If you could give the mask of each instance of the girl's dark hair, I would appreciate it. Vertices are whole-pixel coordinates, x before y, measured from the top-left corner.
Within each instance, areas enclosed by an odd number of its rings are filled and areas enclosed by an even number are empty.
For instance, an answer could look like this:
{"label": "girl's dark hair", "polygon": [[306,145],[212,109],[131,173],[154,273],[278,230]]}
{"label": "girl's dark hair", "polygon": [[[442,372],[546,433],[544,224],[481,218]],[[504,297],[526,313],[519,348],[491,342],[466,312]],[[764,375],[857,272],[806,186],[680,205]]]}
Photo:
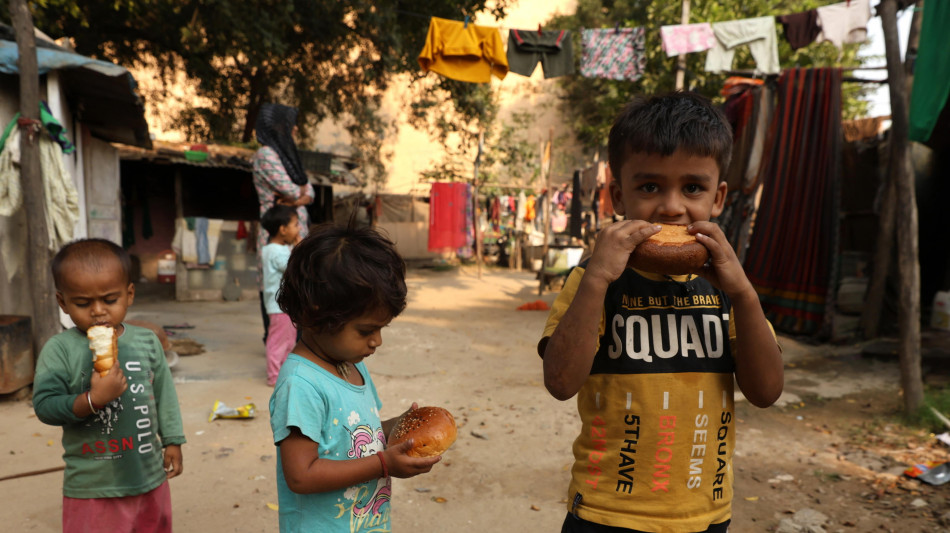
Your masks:
{"label": "girl's dark hair", "polygon": [[102,260],[109,255],[113,256],[119,261],[126,283],[131,283],[131,274],[132,268],[131,259],[127,251],[110,240],[95,238],[77,240],[64,245],[54,257],[51,263],[51,270],[56,288],[60,289],[64,274],[63,269],[64,262],[69,259],[74,259],[87,266],[99,270],[103,267]]}
{"label": "girl's dark hair", "polygon": [[707,98],[696,93],[677,91],[648,98],[638,97],[628,104],[617,117],[609,133],[608,146],[608,159],[613,178],[619,180],[621,169],[627,157],[634,153],[655,154],[669,156],[679,149],[693,156],[713,157],[716,161],[719,169],[720,180],[724,179],[731,159],[733,140],[733,133],[728,121],[721,111]]}
{"label": "girl's dark hair", "polygon": [[279,232],[281,226],[289,224],[292,219],[298,216],[296,208],[285,205],[277,204],[266,211],[261,218],[261,225],[269,234],[271,238],[275,237]]}
{"label": "girl's dark hair", "polygon": [[371,227],[357,227],[352,223],[346,226],[326,222],[314,227],[306,238],[294,247],[290,257],[277,294],[277,304],[299,328],[312,328],[322,333],[332,334],[340,331],[346,323],[374,310],[385,310],[394,318],[402,312],[406,305],[405,263],[396,250],[393,242]]}

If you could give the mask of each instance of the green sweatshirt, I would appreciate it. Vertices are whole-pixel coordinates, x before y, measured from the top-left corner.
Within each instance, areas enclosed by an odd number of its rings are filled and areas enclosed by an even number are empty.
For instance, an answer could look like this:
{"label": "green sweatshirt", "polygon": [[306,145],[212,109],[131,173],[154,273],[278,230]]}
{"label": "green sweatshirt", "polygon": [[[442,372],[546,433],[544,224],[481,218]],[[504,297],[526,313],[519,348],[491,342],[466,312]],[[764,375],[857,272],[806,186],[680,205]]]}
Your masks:
{"label": "green sweatshirt", "polygon": [[65,467],[63,495],[74,498],[104,498],[130,496],[149,492],[163,483],[167,477],[163,467],[163,446],[184,444],[185,440],[177,396],[170,371],[160,342],[153,332],[144,328],[124,324],[125,328],[118,341],[118,362],[127,378],[128,388],[122,395],[90,417],[78,418],[73,414],[72,407],[76,397],[89,389],[93,371],[92,355],[86,335],[74,327],[50,339],[43,348],[38,360],[34,381],[33,403],[37,417],[46,424],[62,426]]}

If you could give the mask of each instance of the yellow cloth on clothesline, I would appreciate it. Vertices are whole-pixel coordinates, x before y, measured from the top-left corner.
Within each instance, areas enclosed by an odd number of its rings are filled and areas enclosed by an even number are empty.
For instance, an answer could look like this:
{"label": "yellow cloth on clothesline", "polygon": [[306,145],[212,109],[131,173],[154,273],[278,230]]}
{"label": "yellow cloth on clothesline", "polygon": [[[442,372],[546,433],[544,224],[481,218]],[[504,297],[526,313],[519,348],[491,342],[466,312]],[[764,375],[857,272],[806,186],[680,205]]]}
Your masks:
{"label": "yellow cloth on clothesline", "polygon": [[493,27],[478,26],[474,24],[432,17],[430,23],[424,47],[418,58],[419,65],[425,72],[429,70],[455,80],[474,83],[489,83],[492,74],[503,80],[508,71],[507,55],[498,29]]}

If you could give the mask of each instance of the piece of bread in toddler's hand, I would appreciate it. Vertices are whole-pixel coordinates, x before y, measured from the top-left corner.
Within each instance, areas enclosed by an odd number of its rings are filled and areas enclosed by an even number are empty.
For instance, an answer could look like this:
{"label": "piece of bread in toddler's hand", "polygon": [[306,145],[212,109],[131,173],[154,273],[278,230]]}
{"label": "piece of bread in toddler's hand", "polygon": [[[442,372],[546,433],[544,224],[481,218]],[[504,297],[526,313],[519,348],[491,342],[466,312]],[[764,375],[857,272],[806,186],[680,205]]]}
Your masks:
{"label": "piece of bread in toddler's hand", "polygon": [[676,275],[682,275],[697,271],[705,264],[709,257],[708,249],[696,240],[695,236],[688,233],[685,225],[671,225],[660,223],[661,230],[637,246],[628,260],[628,267],[659,274]]}
{"label": "piece of bread in toddler's hand", "polygon": [[94,369],[103,377],[106,375],[116,362],[118,347],[117,346],[118,337],[114,328],[110,326],[92,326],[87,331],[87,336],[89,340],[90,349],[93,353]]}
{"label": "piece of bread in toddler's hand", "polygon": [[410,457],[431,457],[440,455],[444,452],[455,442],[457,435],[457,427],[453,416],[449,411],[440,407],[427,406],[411,410],[402,417],[393,428],[389,437],[388,447],[395,446],[412,438],[413,446],[407,453]]}

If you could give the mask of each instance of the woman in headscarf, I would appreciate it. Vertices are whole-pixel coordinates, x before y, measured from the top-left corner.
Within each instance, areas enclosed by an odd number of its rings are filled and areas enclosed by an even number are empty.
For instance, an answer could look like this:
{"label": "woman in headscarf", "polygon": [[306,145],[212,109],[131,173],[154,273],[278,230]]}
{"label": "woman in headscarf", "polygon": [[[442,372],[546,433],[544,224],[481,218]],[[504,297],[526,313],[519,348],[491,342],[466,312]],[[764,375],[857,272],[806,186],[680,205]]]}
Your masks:
{"label": "woman in headscarf", "polygon": [[[309,227],[309,215],[306,208],[314,199],[314,191],[305,173],[298,154],[295,141],[297,114],[296,108],[278,104],[264,103],[259,112],[256,124],[256,137],[261,146],[253,156],[253,182],[258,196],[261,215],[278,203],[295,207],[298,215],[301,239],[307,235]],[[257,261],[259,290],[261,298],[261,309],[264,326],[264,339],[266,343],[269,318],[263,305],[263,290],[261,272],[261,250],[267,243],[269,236],[264,228],[259,228],[257,240]]]}

